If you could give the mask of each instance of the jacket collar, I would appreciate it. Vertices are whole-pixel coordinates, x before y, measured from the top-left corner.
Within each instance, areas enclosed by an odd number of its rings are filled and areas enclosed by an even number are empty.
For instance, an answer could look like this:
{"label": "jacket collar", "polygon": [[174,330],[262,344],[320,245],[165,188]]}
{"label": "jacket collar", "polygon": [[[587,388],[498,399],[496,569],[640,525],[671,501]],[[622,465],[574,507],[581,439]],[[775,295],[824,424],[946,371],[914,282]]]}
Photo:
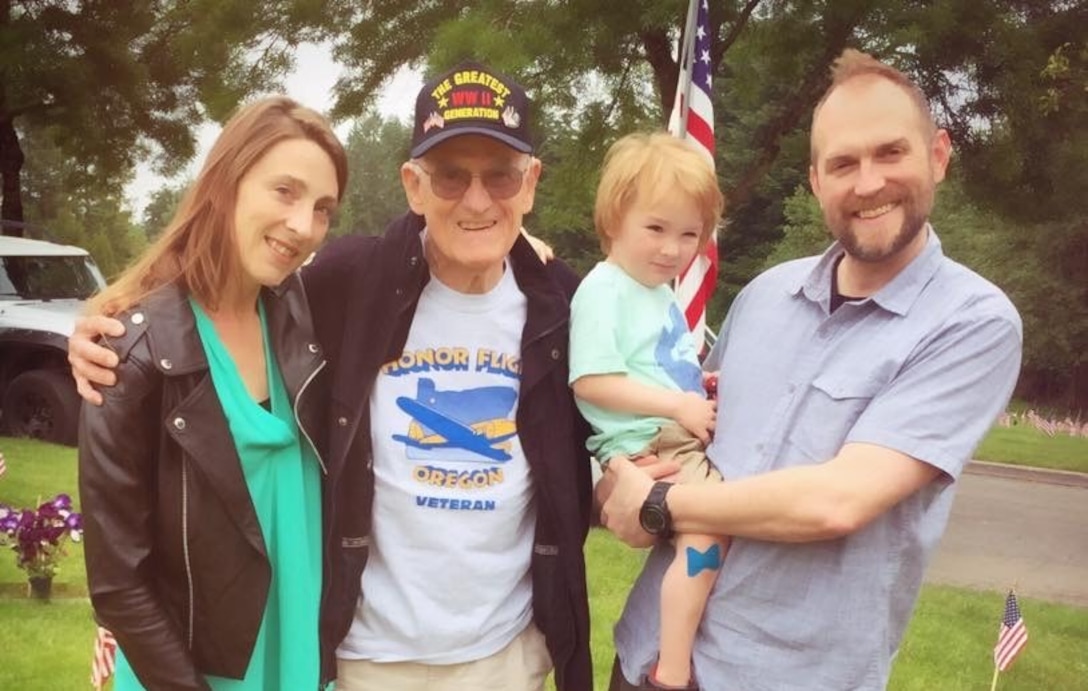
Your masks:
{"label": "jacket collar", "polygon": [[[192,310],[189,304],[189,295],[176,282],[160,287],[126,315],[120,315],[128,327],[136,326],[134,337],[146,329],[148,336],[148,346],[157,368],[166,376],[179,376],[208,369],[208,364]],[[291,309],[289,291],[300,280],[297,273],[289,276],[277,286],[262,288],[259,299],[264,301],[269,321],[269,337],[274,338],[284,330],[282,323]],[[303,321],[307,334],[313,331],[305,314],[295,314],[295,321]],[[300,343],[300,348],[309,345]]]}
{"label": "jacket collar", "polygon": [[166,376],[178,376],[207,369],[208,365],[196,326],[195,318],[188,303],[188,295],[178,284],[169,284],[161,287],[145,299],[142,305],[130,314],[128,320],[134,323],[140,320],[148,335],[148,346],[157,368]]}

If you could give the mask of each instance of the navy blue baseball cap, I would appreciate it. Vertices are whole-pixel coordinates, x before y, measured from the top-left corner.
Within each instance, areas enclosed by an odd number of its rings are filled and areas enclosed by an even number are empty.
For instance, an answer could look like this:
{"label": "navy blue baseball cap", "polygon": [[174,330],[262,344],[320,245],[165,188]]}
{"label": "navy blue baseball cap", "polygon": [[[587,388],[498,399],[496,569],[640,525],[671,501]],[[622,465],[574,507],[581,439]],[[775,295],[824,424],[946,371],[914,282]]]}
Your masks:
{"label": "navy blue baseball cap", "polygon": [[420,157],[436,145],[459,135],[476,134],[493,138],[520,152],[532,154],[533,146],[528,127],[529,100],[523,88],[509,77],[478,62],[465,61],[422,86],[416,101],[415,120],[410,154],[412,158]]}

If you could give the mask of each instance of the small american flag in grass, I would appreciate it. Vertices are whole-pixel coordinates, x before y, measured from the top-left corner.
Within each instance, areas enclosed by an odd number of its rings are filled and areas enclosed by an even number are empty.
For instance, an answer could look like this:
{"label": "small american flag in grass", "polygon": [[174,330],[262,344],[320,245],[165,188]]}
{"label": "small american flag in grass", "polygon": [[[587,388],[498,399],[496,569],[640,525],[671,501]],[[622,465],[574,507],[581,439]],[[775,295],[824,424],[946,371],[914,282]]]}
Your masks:
{"label": "small american flag in grass", "polygon": [[91,683],[97,690],[101,690],[106,683],[114,673],[117,644],[115,638],[109,630],[100,626],[97,629],[92,658]]}
{"label": "small american flag in grass", "polygon": [[1003,618],[1000,626],[998,639],[994,649],[994,661],[998,671],[1005,671],[1013,662],[1028,640],[1028,632],[1023,620],[1019,606],[1014,592],[1010,590],[1006,599]]}

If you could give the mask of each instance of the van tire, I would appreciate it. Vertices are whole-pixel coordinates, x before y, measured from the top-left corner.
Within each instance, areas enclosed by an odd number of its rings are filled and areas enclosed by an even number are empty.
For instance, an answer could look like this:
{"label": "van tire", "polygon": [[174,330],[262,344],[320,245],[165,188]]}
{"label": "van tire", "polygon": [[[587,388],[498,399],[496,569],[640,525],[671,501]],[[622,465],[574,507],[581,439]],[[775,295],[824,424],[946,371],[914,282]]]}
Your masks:
{"label": "van tire", "polygon": [[30,437],[50,442],[72,446],[77,443],[80,400],[73,381],[69,375],[52,370],[39,370],[26,371],[13,379],[8,386],[3,399],[3,426],[7,433],[13,436]]}

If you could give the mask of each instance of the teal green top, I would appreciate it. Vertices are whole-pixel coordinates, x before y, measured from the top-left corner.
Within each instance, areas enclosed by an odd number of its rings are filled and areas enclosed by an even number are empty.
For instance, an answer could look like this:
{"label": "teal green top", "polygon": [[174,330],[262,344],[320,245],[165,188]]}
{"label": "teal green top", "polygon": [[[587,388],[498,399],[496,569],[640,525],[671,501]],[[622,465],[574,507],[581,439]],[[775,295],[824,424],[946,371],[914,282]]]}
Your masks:
{"label": "teal green top", "polygon": [[[209,685],[215,690],[317,689],[319,677],[318,619],[322,572],[321,555],[321,499],[319,466],[310,446],[300,436],[294,412],[271,347],[263,305],[259,304],[271,405],[271,413],[250,397],[236,366],[203,309],[190,299],[198,330],[210,367],[212,380],[226,416],[261,529],[272,570],[271,588],[254,650],[243,680],[206,676]],[[115,676],[115,691],[143,688],[118,649]]]}

